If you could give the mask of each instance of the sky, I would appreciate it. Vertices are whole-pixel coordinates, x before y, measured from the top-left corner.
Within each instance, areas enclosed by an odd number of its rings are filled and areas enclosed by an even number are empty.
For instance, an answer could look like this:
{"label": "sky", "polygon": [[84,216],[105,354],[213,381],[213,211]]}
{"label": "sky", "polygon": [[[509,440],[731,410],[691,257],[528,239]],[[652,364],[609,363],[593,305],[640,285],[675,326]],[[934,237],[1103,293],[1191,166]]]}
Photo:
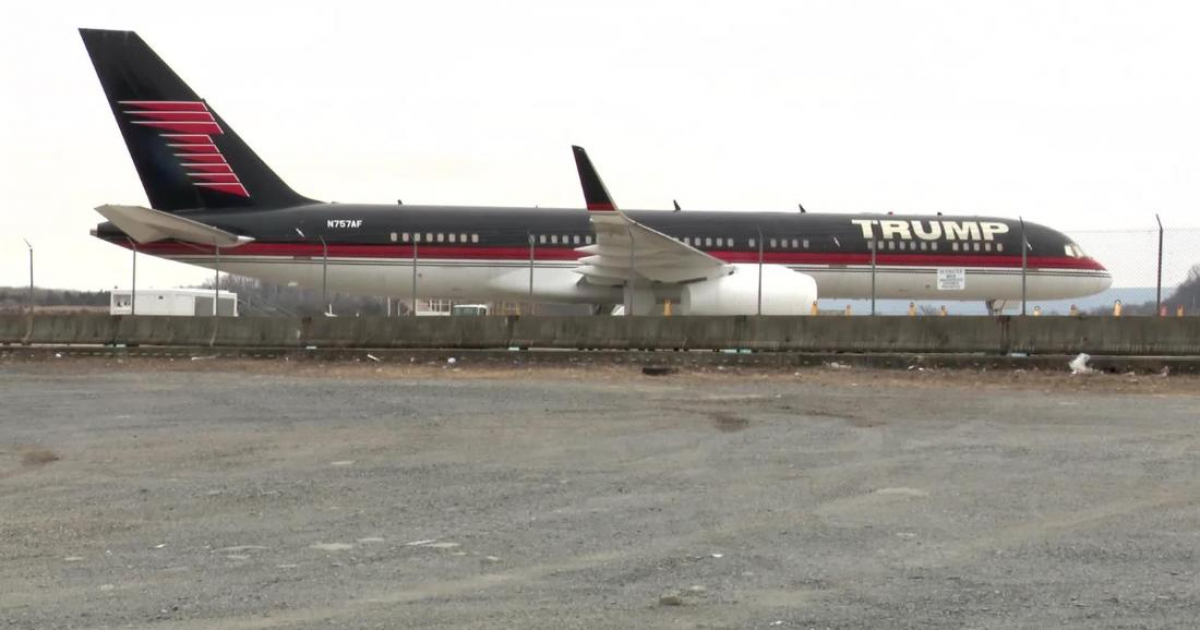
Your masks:
{"label": "sky", "polygon": [[[130,253],[88,236],[102,219],[92,208],[105,203],[148,203],[76,30],[81,27],[135,30],[298,192],[321,200],[412,204],[583,207],[569,145],[585,145],[619,205],[626,208],[668,209],[675,198],[687,209],[794,211],[799,201],[811,212],[913,212],[1019,216],[1063,230],[1152,229],[1156,213],[1168,227],[1200,227],[1195,211],[1200,187],[1200,36],[1200,2],[1086,1],[991,2],[615,0],[611,1],[263,2],[208,0],[201,5],[160,2],[52,1],[6,5],[7,32],[0,40],[0,120],[0,191],[6,228],[0,232],[0,286],[28,283],[27,238],[35,248],[37,285],[91,290],[129,285]],[[139,288],[198,284],[212,272],[141,256]]]}

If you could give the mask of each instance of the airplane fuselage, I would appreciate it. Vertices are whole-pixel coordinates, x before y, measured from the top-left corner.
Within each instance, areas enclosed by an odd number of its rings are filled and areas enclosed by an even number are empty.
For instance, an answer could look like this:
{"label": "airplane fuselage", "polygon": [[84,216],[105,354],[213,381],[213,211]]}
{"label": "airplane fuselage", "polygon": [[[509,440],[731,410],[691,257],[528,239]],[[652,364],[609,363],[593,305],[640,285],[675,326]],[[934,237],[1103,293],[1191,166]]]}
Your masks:
{"label": "airplane fuselage", "polygon": [[[567,303],[620,303],[623,289],[589,282],[572,271],[583,255],[575,249],[593,243],[594,233],[587,210],[577,209],[320,204],[265,210],[186,212],[178,214],[254,239],[251,243],[215,252],[212,247],[172,241],[139,244],[139,252],[271,281],[319,288],[324,280],[331,291],[410,298],[413,291],[415,260],[417,297],[469,300],[524,300]],[[850,299],[871,297],[873,281],[878,298],[921,300],[1020,300],[1023,268],[1028,300],[1067,299],[1103,292],[1112,282],[1109,273],[1061,233],[1027,221],[1022,229],[1029,246],[1022,262],[1020,222],[989,217],[710,211],[626,211],[632,219],[730,263],[781,265],[814,278],[822,298]],[[128,246],[128,238],[107,222],[95,232],[100,238]],[[674,298],[679,288],[649,287],[659,300]],[[949,285],[939,275],[964,279]]]}

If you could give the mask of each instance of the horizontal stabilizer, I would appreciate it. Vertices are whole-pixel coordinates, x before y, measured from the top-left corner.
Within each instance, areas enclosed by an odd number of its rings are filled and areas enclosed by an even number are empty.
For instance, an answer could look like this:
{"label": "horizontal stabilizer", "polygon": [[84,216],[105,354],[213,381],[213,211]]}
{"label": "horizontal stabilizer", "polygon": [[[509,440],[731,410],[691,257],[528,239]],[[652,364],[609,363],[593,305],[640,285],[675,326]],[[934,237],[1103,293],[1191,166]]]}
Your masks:
{"label": "horizontal stabilizer", "polygon": [[212,226],[169,213],[138,206],[104,205],[96,208],[98,212],[138,243],[144,243],[170,239],[199,244],[221,247],[235,247],[253,241],[251,237],[239,236]]}

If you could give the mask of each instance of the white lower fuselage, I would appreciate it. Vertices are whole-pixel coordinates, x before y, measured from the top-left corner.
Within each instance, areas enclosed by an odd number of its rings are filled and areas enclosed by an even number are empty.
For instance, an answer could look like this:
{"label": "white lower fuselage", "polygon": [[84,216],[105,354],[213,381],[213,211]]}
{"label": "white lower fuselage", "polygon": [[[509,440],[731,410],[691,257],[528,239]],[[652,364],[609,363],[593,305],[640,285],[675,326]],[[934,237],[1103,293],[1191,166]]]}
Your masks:
{"label": "white lower fuselage", "polygon": [[[791,270],[811,276],[817,284],[821,299],[870,299],[873,293],[879,299],[958,301],[1016,301],[1022,298],[1022,275],[1028,300],[1070,299],[1099,293],[1108,288],[1112,280],[1107,272],[1087,269],[1029,268],[996,267],[962,267],[966,277],[961,289],[939,289],[939,267],[905,266],[876,266],[873,274],[871,265],[786,265]],[[535,261],[460,259],[417,260],[414,293],[421,299],[551,302],[556,303],[621,303],[623,288],[590,285],[572,270],[578,265],[573,261]],[[373,295],[412,299],[414,292],[413,259],[350,258],[239,256],[233,250],[222,254],[218,270],[282,284],[292,283],[309,288],[363,295]],[[218,266],[212,255],[169,255],[169,259],[209,268]],[[658,302],[668,298],[678,302],[678,288],[651,287]]]}

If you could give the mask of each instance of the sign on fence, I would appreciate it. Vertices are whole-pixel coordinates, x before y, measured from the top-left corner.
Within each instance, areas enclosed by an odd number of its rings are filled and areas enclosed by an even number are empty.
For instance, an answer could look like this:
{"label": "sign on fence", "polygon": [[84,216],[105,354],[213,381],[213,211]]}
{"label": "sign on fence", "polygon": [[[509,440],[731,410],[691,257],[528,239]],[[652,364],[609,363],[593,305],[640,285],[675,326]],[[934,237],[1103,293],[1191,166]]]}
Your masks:
{"label": "sign on fence", "polygon": [[960,291],[965,290],[966,276],[965,268],[939,268],[937,271],[937,287],[939,291]]}

